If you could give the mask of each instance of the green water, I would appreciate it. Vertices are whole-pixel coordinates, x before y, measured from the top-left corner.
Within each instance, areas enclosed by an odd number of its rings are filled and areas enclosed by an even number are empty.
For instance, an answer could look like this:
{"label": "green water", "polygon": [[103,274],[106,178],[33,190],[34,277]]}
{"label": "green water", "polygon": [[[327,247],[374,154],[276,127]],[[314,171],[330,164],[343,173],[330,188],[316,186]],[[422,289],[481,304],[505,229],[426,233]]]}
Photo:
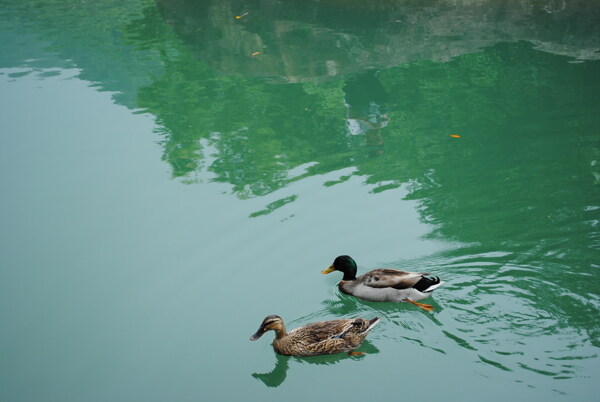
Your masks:
{"label": "green water", "polygon": [[[435,401],[594,400],[600,378],[600,128],[600,5],[587,1],[234,1],[159,1],[1,0],[0,5],[0,223],[0,400],[10,402],[336,400],[342,401],[427,399]],[[279,314],[291,328],[313,321],[357,316],[382,318],[360,349],[365,357],[341,355],[302,359],[276,356],[271,347],[272,332],[254,343],[249,338],[266,315]],[[377,266],[430,272],[447,282],[428,300],[436,309],[429,313],[412,305],[361,302],[336,291],[340,274],[320,275],[339,253],[353,255],[361,272]]]}

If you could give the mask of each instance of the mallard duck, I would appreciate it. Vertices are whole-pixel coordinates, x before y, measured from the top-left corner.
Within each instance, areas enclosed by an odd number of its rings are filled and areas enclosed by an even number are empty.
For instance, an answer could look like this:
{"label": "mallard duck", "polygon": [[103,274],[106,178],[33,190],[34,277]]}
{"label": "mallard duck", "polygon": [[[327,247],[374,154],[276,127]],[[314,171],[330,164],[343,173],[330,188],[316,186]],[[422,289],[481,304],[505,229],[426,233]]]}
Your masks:
{"label": "mallard duck", "polygon": [[352,351],[359,347],[369,332],[380,319],[379,317],[368,320],[361,318],[314,322],[295,329],[287,333],[282,318],[276,315],[269,315],[263,321],[257,332],[250,337],[252,341],[259,339],[266,331],[275,330],[275,338],[273,342],[274,349],[278,354],[292,356],[311,356],[347,352],[351,355],[360,355],[364,353]]}
{"label": "mallard duck", "polygon": [[438,287],[445,283],[437,277],[425,277],[430,273],[417,273],[391,269],[375,269],[357,277],[357,263],[349,256],[343,255],[337,257],[331,266],[321,272],[327,274],[334,271],[341,271],[344,275],[338,286],[341,292],[369,301],[384,302],[409,302],[428,311],[434,310],[431,305],[416,302],[427,297]]}

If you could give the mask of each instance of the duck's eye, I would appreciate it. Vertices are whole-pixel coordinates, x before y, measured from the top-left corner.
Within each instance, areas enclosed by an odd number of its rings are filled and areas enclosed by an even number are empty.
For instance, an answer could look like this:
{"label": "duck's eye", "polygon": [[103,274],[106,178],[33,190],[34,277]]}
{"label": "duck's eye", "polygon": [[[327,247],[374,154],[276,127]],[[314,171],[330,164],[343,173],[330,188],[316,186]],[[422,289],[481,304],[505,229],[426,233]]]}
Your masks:
{"label": "duck's eye", "polygon": [[375,276],[373,279],[376,281],[379,281],[379,277]]}

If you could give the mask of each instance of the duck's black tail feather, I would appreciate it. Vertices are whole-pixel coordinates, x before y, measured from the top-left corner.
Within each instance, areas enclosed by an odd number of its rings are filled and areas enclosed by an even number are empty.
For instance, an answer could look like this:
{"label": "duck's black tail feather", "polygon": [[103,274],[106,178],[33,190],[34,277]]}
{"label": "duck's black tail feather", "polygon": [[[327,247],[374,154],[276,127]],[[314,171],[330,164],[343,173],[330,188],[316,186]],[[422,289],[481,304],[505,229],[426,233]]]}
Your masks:
{"label": "duck's black tail feather", "polygon": [[439,277],[432,277],[430,278],[423,276],[413,287],[418,290],[418,291],[423,292],[430,288],[431,287],[440,283],[441,283],[441,281]]}

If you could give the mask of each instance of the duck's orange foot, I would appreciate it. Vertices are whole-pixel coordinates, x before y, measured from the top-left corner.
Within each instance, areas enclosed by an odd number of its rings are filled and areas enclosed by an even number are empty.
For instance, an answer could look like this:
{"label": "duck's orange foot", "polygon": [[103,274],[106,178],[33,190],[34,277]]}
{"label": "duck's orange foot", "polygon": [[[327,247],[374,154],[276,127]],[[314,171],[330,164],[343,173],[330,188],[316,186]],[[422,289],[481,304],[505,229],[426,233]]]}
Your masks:
{"label": "duck's orange foot", "polygon": [[405,299],[409,302],[417,306],[426,310],[427,311],[432,311],[434,310],[433,306],[426,304],[419,303],[411,300],[409,299]]}
{"label": "duck's orange foot", "polygon": [[350,351],[347,353],[351,356],[361,356],[366,354],[364,352],[360,352]]}

